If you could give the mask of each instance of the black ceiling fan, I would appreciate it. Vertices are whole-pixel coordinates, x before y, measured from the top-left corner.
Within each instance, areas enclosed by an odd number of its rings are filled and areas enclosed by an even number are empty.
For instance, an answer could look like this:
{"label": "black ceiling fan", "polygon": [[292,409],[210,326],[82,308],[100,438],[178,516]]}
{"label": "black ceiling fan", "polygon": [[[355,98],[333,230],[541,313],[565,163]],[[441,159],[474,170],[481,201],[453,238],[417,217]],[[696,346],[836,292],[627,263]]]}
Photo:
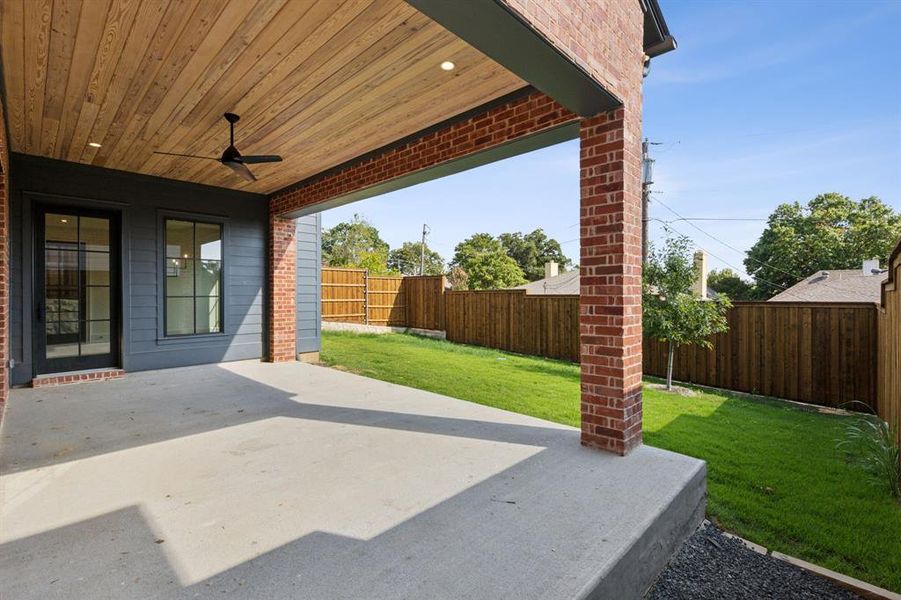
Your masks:
{"label": "black ceiling fan", "polygon": [[194,158],[217,161],[223,164],[248,181],[256,181],[256,178],[246,165],[253,164],[280,162],[284,159],[278,155],[253,155],[243,156],[234,145],[234,125],[241,118],[237,115],[232,113],[225,113],[224,118],[228,121],[230,130],[230,144],[223,152],[220,158],[156,151],[153,153],[158,154],[190,158]]}

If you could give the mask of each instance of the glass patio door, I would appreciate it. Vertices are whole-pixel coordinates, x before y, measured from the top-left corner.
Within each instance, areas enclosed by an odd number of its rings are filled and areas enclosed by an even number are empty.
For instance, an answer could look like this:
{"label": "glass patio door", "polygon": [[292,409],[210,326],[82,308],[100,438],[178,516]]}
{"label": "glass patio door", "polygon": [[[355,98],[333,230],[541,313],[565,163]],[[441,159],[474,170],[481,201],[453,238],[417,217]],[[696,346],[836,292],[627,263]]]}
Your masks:
{"label": "glass patio door", "polygon": [[39,373],[48,373],[116,366],[118,351],[116,288],[116,228],[112,216],[97,212],[50,208],[39,211],[37,229],[35,288],[35,358]]}

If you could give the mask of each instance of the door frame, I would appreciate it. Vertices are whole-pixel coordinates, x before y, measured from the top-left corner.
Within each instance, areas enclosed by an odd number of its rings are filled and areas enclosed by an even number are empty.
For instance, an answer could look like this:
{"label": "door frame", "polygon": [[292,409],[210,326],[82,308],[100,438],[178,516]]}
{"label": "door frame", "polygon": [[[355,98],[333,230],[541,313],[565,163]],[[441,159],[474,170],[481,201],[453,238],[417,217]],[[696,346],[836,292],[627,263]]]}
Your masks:
{"label": "door frame", "polygon": [[[64,202],[49,202],[41,200],[33,203],[32,208],[33,264],[31,322],[32,354],[33,374],[37,375],[121,366],[122,290],[121,250],[122,242],[121,212]],[[44,216],[46,212],[108,219],[110,224],[110,352],[104,354],[50,359],[46,359],[45,319],[41,313],[45,297],[45,229]]]}

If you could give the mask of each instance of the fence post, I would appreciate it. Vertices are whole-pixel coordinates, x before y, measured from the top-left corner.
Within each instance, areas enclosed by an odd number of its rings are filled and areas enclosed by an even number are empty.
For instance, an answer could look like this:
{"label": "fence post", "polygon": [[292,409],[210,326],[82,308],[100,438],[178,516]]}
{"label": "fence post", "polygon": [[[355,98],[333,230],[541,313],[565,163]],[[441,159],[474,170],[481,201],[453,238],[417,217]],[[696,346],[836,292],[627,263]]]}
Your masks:
{"label": "fence post", "polygon": [[439,288],[438,295],[439,303],[437,321],[438,329],[446,331],[447,327],[446,310],[446,279],[445,275],[441,275],[439,283]]}
{"label": "fence post", "polygon": [[369,325],[369,291],[368,270],[364,270],[363,275],[363,280],[364,284],[363,293],[364,324]]}

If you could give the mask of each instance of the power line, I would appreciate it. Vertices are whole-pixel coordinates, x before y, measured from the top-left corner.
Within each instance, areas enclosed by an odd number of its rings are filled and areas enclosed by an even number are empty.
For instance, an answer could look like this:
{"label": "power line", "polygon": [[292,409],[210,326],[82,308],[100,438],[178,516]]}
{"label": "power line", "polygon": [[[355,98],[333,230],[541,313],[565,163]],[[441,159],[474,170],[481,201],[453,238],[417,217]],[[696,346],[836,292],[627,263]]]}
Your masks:
{"label": "power line", "polygon": [[[741,250],[719,239],[681,216],[678,212],[671,208],[660,200],[656,199],[655,201],[670,212],[686,222],[695,229],[710,238],[724,246],[738,253],[745,255],[748,260],[782,273],[800,281],[804,280],[808,276],[800,276],[796,273],[793,273],[752,257],[749,252]],[[766,280],[758,275],[754,275],[753,278],[768,284],[776,286],[780,288],[784,291],[788,289],[784,286]],[[831,286],[825,282],[820,282],[821,286],[843,292],[846,291],[841,288]],[[742,270],[747,276],[752,277],[747,271]]]}
{"label": "power line", "polygon": [[[743,269],[732,264],[724,259],[698,244],[692,240],[694,246],[710,255],[736,271],[750,277],[750,275]],[[754,277],[758,280],[778,288],[788,295],[798,298],[803,301],[805,299],[794,292],[790,291],[790,289],[774,282],[769,281],[760,277]],[[667,231],[672,231],[687,238],[684,233],[677,230],[670,225],[662,221],[661,221]]]}

